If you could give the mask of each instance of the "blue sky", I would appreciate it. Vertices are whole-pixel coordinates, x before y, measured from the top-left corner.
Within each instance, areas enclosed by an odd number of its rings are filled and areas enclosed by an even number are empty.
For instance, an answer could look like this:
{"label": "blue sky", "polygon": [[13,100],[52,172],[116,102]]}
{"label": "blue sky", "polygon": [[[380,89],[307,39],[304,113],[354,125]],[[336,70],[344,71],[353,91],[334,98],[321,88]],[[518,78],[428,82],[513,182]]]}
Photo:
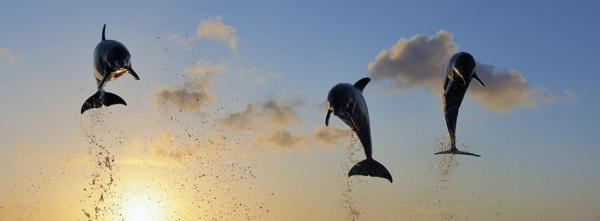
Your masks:
{"label": "blue sky", "polygon": [[[419,34],[433,36],[441,29],[451,32],[458,49],[471,52],[479,62],[520,71],[531,85],[543,87],[548,93],[562,97],[565,90],[573,91],[577,98],[549,103],[540,102],[534,108],[518,107],[506,113],[491,112],[472,100],[466,100],[461,109],[457,140],[471,150],[483,155],[482,159],[459,158],[460,166],[454,170],[456,184],[475,188],[476,193],[488,193],[491,198],[506,195],[501,201],[505,209],[514,201],[534,203],[536,198],[552,201],[562,199],[563,203],[535,205],[527,215],[510,214],[518,219],[535,218],[537,210],[567,207],[564,217],[579,214],[578,218],[596,220],[600,196],[589,193],[597,190],[600,180],[597,173],[600,150],[595,139],[600,132],[599,101],[600,90],[596,87],[600,74],[596,66],[600,35],[600,3],[593,1],[562,2],[558,1],[515,1],[493,2],[471,1],[381,1],[377,2],[357,1],[261,1],[255,2],[215,1],[141,2],[104,1],[89,3],[20,1],[0,3],[0,48],[8,48],[15,62],[0,54],[1,89],[0,104],[3,110],[0,119],[0,153],[9,152],[17,144],[26,143],[43,152],[58,152],[65,155],[82,152],[87,142],[81,133],[84,116],[79,115],[80,104],[94,92],[92,52],[100,37],[102,24],[107,24],[107,38],[122,41],[132,53],[132,63],[142,80],[135,81],[127,75],[110,84],[106,90],[117,93],[128,101],[129,106],[112,108],[114,127],[126,131],[129,137],[151,138],[161,130],[182,131],[181,125],[166,125],[169,117],[176,116],[186,121],[185,126],[201,131],[211,129],[193,124],[205,116],[156,108],[156,92],[163,87],[182,84],[185,80],[184,69],[199,60],[227,65],[227,73],[215,79],[210,89],[218,98],[208,112],[223,106],[227,111],[217,113],[214,118],[241,111],[246,105],[274,97],[300,96],[308,103],[298,111],[303,121],[297,130],[307,132],[323,122],[325,113],[318,108],[332,86],[340,82],[354,82],[369,73],[367,67],[381,50],[389,49],[400,39],[407,39]],[[393,83],[384,80],[371,82],[364,91],[371,115],[375,157],[390,169],[398,181],[393,183],[415,191],[417,204],[430,200],[427,190],[418,190],[417,186],[437,179],[431,169],[438,160],[431,155],[437,149],[446,132],[440,100],[423,87],[400,91],[390,90]],[[169,39],[172,34],[194,36],[200,21],[219,17],[236,31],[238,49],[231,49],[225,44],[204,39],[196,40],[191,51]],[[343,154],[344,147],[338,147],[333,151],[301,153],[300,160],[329,162],[337,154]],[[237,76],[240,71],[254,68],[260,73],[280,76],[264,84],[253,84],[251,79]],[[456,187],[443,195],[449,198],[456,197],[471,203],[479,202]],[[298,165],[284,165],[298,153],[282,151],[277,161],[284,168],[298,170]],[[375,182],[371,193],[384,195],[390,188]],[[487,213],[475,217],[464,214],[465,220],[492,217]],[[0,166],[19,167],[14,163],[0,160]],[[404,196],[397,185],[393,190],[396,195]],[[346,127],[336,118],[334,125],[341,128]],[[160,122],[161,128],[151,129]]]}

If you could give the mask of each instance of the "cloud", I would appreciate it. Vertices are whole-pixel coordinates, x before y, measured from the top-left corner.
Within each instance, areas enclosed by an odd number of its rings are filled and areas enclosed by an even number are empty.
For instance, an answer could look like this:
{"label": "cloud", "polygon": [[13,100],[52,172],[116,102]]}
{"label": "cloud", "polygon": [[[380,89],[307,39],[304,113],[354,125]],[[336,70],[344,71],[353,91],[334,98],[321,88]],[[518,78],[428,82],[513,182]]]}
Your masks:
{"label": "cloud", "polygon": [[236,51],[238,42],[237,34],[237,30],[232,26],[228,25],[223,22],[223,18],[220,16],[218,17],[210,18],[203,20],[198,24],[197,29],[195,34],[185,34],[183,35],[174,33],[168,36],[168,40],[176,43],[180,45],[185,49],[191,50],[194,46],[199,40],[206,39],[211,41],[215,41],[227,44],[230,49]]}
{"label": "cloud", "polygon": [[237,38],[236,34],[237,30],[233,27],[229,25],[223,24],[223,17],[214,17],[216,18],[211,18],[204,20],[198,25],[197,32],[197,37],[201,39],[205,38],[209,40],[219,41],[220,42],[227,43],[229,47],[233,50],[237,50]]}
{"label": "cloud", "polygon": [[323,146],[328,146],[330,147],[335,145],[341,142],[341,141],[350,139],[352,135],[352,131],[349,129],[342,129],[334,127],[328,126],[318,125],[317,127],[316,125],[313,135],[316,141],[320,142]]}
{"label": "cloud", "polygon": [[350,138],[352,133],[349,129],[341,129],[319,125],[311,132],[303,132],[298,128],[304,123],[298,113],[300,108],[307,106],[303,99],[296,99],[290,98],[284,99],[281,98],[277,99],[269,99],[263,102],[256,102],[248,105],[241,111],[230,114],[219,121],[228,128],[237,130],[237,134],[242,134],[250,140],[246,141],[257,147],[272,149],[281,149],[304,148],[315,147],[330,148],[335,146],[341,142]]}
{"label": "cloud", "polygon": [[305,137],[301,135],[293,133],[286,129],[282,129],[274,132],[270,135],[257,138],[254,142],[257,146],[273,148],[287,148],[298,147]]}
{"label": "cloud", "polygon": [[8,48],[0,48],[0,59],[6,59],[8,62],[13,64],[17,62],[18,60],[18,56],[17,56]]}
{"label": "cloud", "polygon": [[554,96],[550,94],[538,87],[531,86],[520,72],[515,70],[499,71],[493,66],[479,63],[477,67],[477,72],[480,77],[486,84],[485,88],[479,86],[470,88],[470,95],[472,100],[483,102],[485,108],[502,112],[507,112],[518,106],[533,107],[536,105],[536,97],[542,99],[546,102]]}
{"label": "cloud", "polygon": [[182,111],[186,112],[200,110],[204,106],[208,104],[213,102],[214,97],[208,88],[208,82],[204,80],[200,79],[195,79],[184,83],[184,85],[176,85],[170,86],[161,90],[158,94],[157,99],[157,104],[162,107],[166,106],[169,102],[173,104]]}
{"label": "cloud", "polygon": [[241,112],[233,113],[221,120],[223,124],[236,129],[246,129],[261,126],[259,127],[265,126],[283,128],[289,127],[290,125],[302,122],[296,110],[297,106],[275,99],[269,99],[269,100],[246,105],[245,109]]}
{"label": "cloud", "polygon": [[[392,80],[395,84],[395,88],[399,90],[406,90],[418,87],[425,87],[434,95],[439,97],[443,94],[442,87],[446,65],[453,54],[457,52],[457,46],[453,39],[453,34],[442,29],[432,36],[418,34],[408,39],[401,39],[389,49],[382,50],[368,66],[369,71],[375,80]],[[487,109],[499,112],[507,112],[519,107],[535,107],[538,102],[551,103],[558,100],[574,100],[575,94],[571,91],[565,91],[565,96],[556,96],[545,90],[541,85],[531,85],[520,71],[511,69],[501,70],[492,65],[478,62],[477,67],[477,73],[486,85],[485,89],[475,84],[470,87],[468,95],[471,100],[481,104]]]}
{"label": "cloud", "polygon": [[446,31],[438,31],[436,36],[416,35],[408,39],[400,39],[392,48],[383,50],[376,56],[375,60],[368,64],[368,68],[374,79],[386,79],[394,81],[397,89],[404,90],[423,85],[428,87],[437,94],[441,94],[441,82],[443,78],[444,69],[449,59],[456,51],[457,47],[452,38],[452,34]]}
{"label": "cloud", "polygon": [[279,129],[266,136],[261,136],[254,141],[255,145],[265,148],[283,149],[296,148],[305,148],[314,147],[331,148],[345,141],[351,140],[352,132],[350,129],[344,129],[332,127],[328,127],[321,125],[317,125],[312,133],[308,133],[294,132],[288,129]]}
{"label": "cloud", "polygon": [[210,90],[210,87],[215,77],[226,72],[227,68],[224,64],[215,64],[203,60],[199,60],[192,66],[184,68],[184,72],[186,75],[186,81],[181,85],[173,85],[160,89],[156,98],[158,106],[164,108],[169,104],[173,104],[181,111],[188,112],[197,111],[201,111],[203,107],[214,102],[215,101],[215,97]]}

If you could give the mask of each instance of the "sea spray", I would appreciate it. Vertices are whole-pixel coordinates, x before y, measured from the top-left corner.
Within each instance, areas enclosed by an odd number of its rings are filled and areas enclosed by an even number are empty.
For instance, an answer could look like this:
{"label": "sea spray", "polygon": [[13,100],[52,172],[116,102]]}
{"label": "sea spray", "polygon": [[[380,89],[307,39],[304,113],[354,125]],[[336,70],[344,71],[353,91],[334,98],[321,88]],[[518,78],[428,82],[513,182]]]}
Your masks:
{"label": "sea spray", "polygon": [[342,149],[347,150],[345,159],[343,159],[341,163],[343,184],[342,201],[342,206],[347,212],[350,220],[355,221],[359,219],[361,213],[355,200],[352,193],[354,188],[355,182],[353,179],[350,179],[347,174],[351,167],[360,161],[358,156],[362,147],[362,146],[357,137],[353,134],[350,145],[350,148],[344,148]]}
{"label": "sea spray", "polygon": [[[169,141],[161,147],[161,154],[172,157],[177,156],[177,161],[182,167],[173,167],[166,170],[173,186],[162,186],[164,188],[177,190],[178,194],[185,193],[179,198],[188,204],[187,210],[173,211],[171,217],[186,220],[262,220],[270,211],[264,199],[276,194],[256,184],[257,175],[256,171],[257,163],[261,161],[258,155],[245,153],[249,151],[259,151],[252,147],[239,145],[242,143],[250,143],[232,134],[237,134],[227,128],[223,128],[219,123],[218,119],[214,113],[204,115],[204,119],[195,124],[188,124],[188,116],[170,116],[169,126],[184,132],[177,134],[173,134]],[[217,108],[216,112],[223,111],[223,108]]]}
{"label": "sea spray", "polygon": [[[456,155],[452,154],[443,154],[439,155],[434,155],[434,162],[435,168],[442,181],[447,181],[451,176],[453,171],[459,164],[457,160]],[[444,136],[436,139],[437,146],[435,151],[441,151],[450,149],[450,145],[447,141],[447,137]]]}
{"label": "sea spray", "polygon": [[90,172],[89,182],[83,189],[86,193],[88,199],[82,200],[84,207],[82,210],[83,215],[89,220],[102,220],[107,219],[119,214],[120,206],[115,198],[116,194],[114,190],[116,169],[114,150],[123,144],[126,139],[121,131],[109,126],[105,123],[106,119],[110,117],[110,112],[102,108],[88,111],[83,117],[81,123],[85,136],[88,141],[88,156],[93,166]]}

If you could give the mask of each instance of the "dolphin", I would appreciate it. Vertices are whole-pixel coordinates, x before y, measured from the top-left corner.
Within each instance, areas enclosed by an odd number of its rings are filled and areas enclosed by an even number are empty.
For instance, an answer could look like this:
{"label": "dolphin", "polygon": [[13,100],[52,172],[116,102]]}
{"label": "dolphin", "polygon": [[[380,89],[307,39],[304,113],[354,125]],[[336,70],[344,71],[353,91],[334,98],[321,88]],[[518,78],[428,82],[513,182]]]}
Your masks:
{"label": "dolphin", "polygon": [[472,79],[476,79],[484,88],[485,86],[482,80],[478,77],[475,69],[476,63],[472,55],[466,52],[458,52],[450,60],[447,68],[446,75],[443,87],[444,92],[443,97],[443,104],[442,104],[448,130],[451,146],[450,150],[435,153],[436,155],[441,154],[459,154],[480,157],[479,155],[472,153],[461,151],[456,148],[456,138],[455,136],[457,119],[460,106]]}
{"label": "dolphin", "polygon": [[372,148],[369,117],[367,106],[364,98],[362,92],[366,85],[370,82],[371,78],[362,78],[354,84],[342,83],[338,84],[331,89],[328,95],[329,108],[326,116],[325,123],[328,126],[331,113],[337,116],[355,132],[361,141],[367,159],[359,162],[350,169],[348,176],[358,175],[379,177],[384,178],[392,182],[392,176],[384,166],[372,158]]}
{"label": "dolphin", "polygon": [[81,107],[81,115],[87,110],[94,108],[99,108],[103,106],[109,106],[115,104],[121,104],[126,105],[126,102],[122,98],[115,94],[104,91],[104,87],[107,82],[114,80],[126,73],[131,74],[136,80],[140,79],[136,72],[131,68],[130,54],[126,47],[120,42],[113,40],[106,40],[105,33],[106,23],[102,30],[102,39],[97,45],[94,52],[95,76],[97,87],[97,92],[87,99]]}

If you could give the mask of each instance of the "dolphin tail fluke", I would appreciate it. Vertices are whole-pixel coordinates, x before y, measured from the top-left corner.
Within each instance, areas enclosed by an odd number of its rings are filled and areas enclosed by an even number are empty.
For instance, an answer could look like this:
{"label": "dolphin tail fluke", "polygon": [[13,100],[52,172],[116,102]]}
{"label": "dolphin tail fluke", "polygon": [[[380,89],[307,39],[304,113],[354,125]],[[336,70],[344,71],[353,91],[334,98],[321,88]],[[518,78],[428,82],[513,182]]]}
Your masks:
{"label": "dolphin tail fluke", "polygon": [[116,104],[120,104],[127,105],[125,101],[122,98],[115,94],[108,92],[104,92],[98,91],[93,95],[88,98],[84,103],[81,108],[81,114],[82,114],[86,111],[93,108],[99,108],[103,106],[110,106]]}
{"label": "dolphin tail fluke", "polygon": [[81,114],[82,114],[87,110],[94,108],[98,108],[102,106],[101,98],[100,92],[97,92],[88,98],[84,103],[81,108]]}
{"label": "dolphin tail fluke", "polygon": [[125,101],[122,98],[115,94],[108,92],[104,92],[104,95],[102,101],[103,105],[108,106],[115,105],[113,104],[118,104],[127,105]]}
{"label": "dolphin tail fluke", "polygon": [[348,174],[349,177],[355,175],[378,177],[384,178],[392,182],[392,177],[388,170],[381,164],[373,159],[369,158],[355,164],[350,170]]}
{"label": "dolphin tail fluke", "polygon": [[451,154],[468,155],[478,157],[480,157],[480,155],[464,151],[461,151],[456,148],[451,148],[450,150],[434,153],[434,155],[447,154]]}

